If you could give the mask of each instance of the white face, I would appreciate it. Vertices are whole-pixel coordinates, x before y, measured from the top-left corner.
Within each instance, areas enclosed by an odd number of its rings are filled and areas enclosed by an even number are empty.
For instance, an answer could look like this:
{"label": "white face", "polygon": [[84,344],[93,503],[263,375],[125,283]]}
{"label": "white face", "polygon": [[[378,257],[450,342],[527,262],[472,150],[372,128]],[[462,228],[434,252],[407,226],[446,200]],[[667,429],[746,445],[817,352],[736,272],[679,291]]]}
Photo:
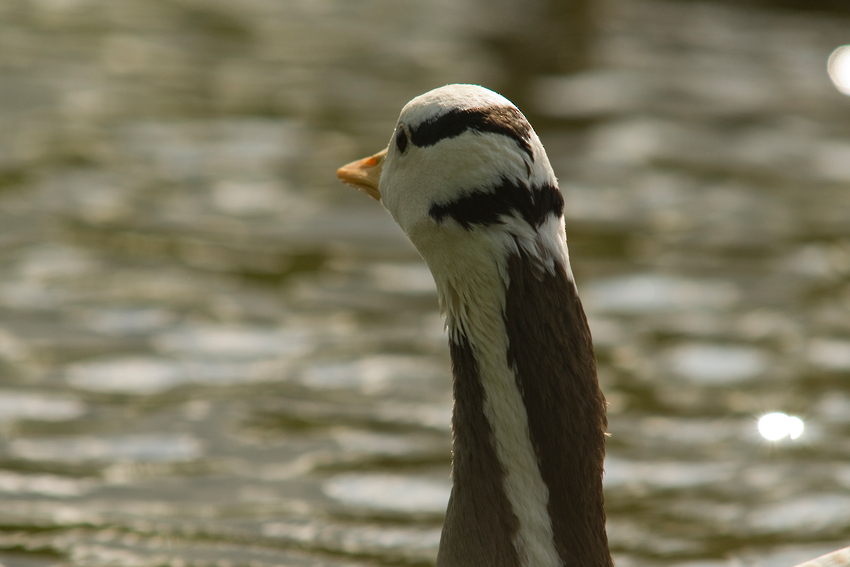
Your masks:
{"label": "white face", "polygon": [[[519,112],[508,100],[494,92],[474,85],[452,85],[431,91],[412,100],[403,108],[389,145],[380,180],[380,200],[428,261],[427,242],[440,231],[471,232],[449,217],[438,222],[432,213],[435,205],[447,205],[473,193],[491,193],[493,200],[498,201],[497,188],[505,178],[528,187],[549,184],[556,187],[556,181],[543,148],[534,132]],[[487,226],[473,224],[471,230],[500,230],[494,223]]]}
{"label": "white face", "polygon": [[[448,85],[416,97],[403,108],[387,150],[343,166],[336,173],[342,181],[380,200],[422,255],[434,277],[449,328],[455,330],[469,327],[475,312],[481,319],[483,311],[499,305],[510,282],[507,265],[512,258],[519,258],[553,274],[561,269],[572,280],[563,221],[564,201],[545,152],[534,131],[517,108],[501,95],[475,85]],[[492,321],[502,321],[500,314]]]}

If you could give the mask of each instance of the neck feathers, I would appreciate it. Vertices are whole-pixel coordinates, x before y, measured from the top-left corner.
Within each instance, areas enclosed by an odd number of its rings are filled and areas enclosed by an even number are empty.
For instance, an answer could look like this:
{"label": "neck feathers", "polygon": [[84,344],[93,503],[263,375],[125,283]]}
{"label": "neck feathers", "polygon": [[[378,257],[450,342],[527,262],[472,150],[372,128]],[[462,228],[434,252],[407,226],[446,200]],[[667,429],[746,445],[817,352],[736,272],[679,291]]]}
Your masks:
{"label": "neck feathers", "polygon": [[571,277],[566,256],[550,265],[543,265],[520,245],[504,255],[503,263],[464,277],[476,282],[475,290],[493,290],[489,296],[456,288],[455,282],[437,280],[448,316],[454,380],[453,449],[453,487],[437,561],[439,566],[469,565],[517,567],[612,567],[608,549],[602,491],[602,472],[606,423],[604,399],[597,383],[595,361],[589,329]]}
{"label": "neck feathers", "polygon": [[549,491],[547,510],[552,522],[555,546],[564,565],[608,567],[612,565],[608,549],[602,488],[605,433],[607,426],[604,398],[597,382],[596,365],[589,327],[574,285],[563,268],[553,271],[535,269],[526,255],[510,256],[508,262],[509,284],[506,295],[505,320],[509,341],[507,359],[514,372],[528,415],[529,430],[543,480]]}

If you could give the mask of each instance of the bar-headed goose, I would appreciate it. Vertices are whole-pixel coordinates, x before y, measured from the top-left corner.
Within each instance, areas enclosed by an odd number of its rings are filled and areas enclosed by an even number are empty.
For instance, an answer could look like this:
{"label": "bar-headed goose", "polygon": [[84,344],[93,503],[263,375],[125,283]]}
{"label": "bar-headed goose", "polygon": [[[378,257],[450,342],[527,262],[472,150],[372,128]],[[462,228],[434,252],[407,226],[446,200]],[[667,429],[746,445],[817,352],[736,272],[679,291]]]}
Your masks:
{"label": "bar-headed goose", "polygon": [[[571,273],[563,217],[564,202],[543,146],[522,113],[503,96],[476,85],[447,85],[414,98],[403,108],[387,149],[338,169],[338,178],[382,202],[427,262],[437,285],[441,309],[446,318],[454,380],[452,489],[437,558],[437,566],[610,567],[612,563],[607,541],[602,485],[606,424],[605,401],[598,385],[591,336]],[[843,565],[850,565],[850,553],[845,552]]]}

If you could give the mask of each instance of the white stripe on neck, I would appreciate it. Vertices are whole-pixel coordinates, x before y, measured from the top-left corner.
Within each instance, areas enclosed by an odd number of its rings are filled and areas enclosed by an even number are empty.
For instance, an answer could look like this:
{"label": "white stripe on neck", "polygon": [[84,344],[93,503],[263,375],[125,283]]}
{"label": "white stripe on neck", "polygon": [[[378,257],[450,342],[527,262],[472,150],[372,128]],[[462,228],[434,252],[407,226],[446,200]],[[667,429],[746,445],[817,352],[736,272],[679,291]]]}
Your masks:
{"label": "white stripe on neck", "polygon": [[527,412],[512,369],[507,364],[508,337],[504,322],[505,292],[504,274],[507,251],[504,241],[491,231],[467,233],[462,250],[447,243],[446,253],[438,259],[431,256],[429,264],[436,280],[442,309],[445,313],[450,333],[462,332],[473,349],[485,393],[484,412],[493,432],[496,452],[505,473],[504,488],[513,511],[519,521],[517,539],[513,542],[523,567],[561,567],[562,563],[555,547],[551,521],[548,511],[549,491],[541,476],[535,451],[530,438]]}

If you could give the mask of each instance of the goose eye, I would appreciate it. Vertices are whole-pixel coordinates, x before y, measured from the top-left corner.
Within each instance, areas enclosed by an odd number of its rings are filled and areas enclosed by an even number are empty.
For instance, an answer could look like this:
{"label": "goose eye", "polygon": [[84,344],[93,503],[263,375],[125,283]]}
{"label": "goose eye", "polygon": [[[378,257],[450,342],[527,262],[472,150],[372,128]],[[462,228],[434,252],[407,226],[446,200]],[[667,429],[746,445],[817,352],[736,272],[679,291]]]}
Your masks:
{"label": "goose eye", "polygon": [[408,144],[407,134],[403,128],[399,128],[398,132],[395,139],[396,145],[400,153],[404,153]]}

